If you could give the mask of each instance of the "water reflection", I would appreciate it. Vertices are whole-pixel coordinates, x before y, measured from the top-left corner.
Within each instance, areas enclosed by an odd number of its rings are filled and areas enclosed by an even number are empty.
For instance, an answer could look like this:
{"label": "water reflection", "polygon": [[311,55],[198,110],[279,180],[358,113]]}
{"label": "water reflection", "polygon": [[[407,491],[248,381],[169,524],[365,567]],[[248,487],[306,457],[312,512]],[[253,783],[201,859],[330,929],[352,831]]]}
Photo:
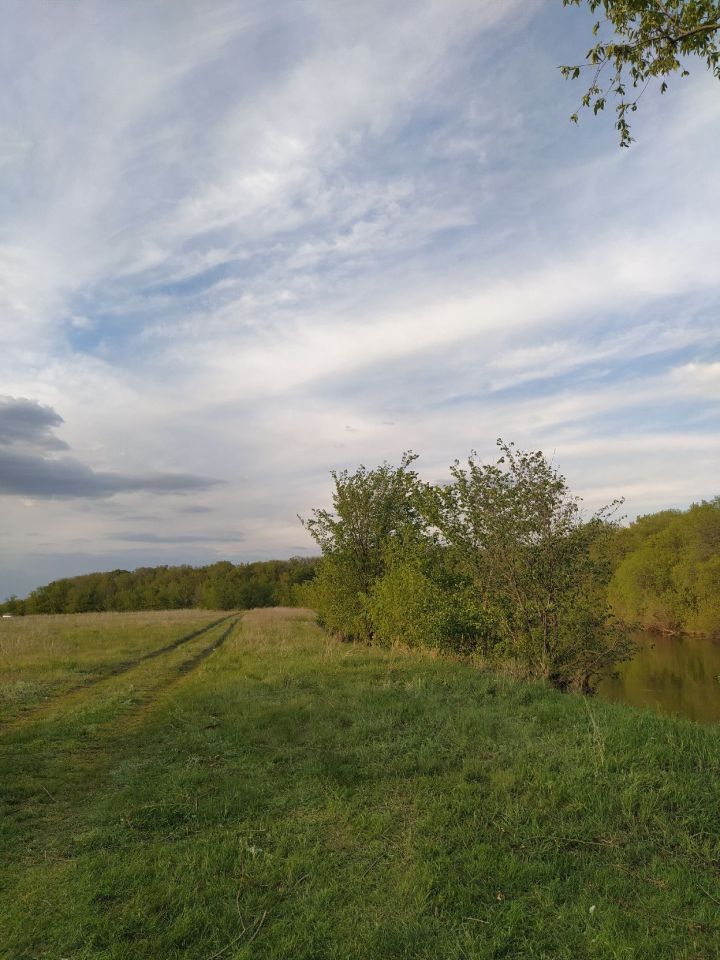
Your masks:
{"label": "water reflection", "polygon": [[644,632],[634,634],[639,649],[633,660],[621,665],[618,678],[605,680],[601,685],[599,693],[604,699],[629,703],[636,706],[650,707],[664,713],[685,716],[700,722],[720,722],[720,642],[700,638],[670,637]]}

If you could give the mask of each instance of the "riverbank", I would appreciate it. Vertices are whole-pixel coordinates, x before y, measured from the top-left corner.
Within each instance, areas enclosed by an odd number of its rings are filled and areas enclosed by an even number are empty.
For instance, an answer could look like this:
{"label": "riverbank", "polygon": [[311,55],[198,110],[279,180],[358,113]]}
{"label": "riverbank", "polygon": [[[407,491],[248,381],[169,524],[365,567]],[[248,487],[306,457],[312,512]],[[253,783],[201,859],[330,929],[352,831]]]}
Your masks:
{"label": "riverbank", "polygon": [[713,631],[704,631],[681,628],[673,628],[655,623],[644,624],[642,623],[626,623],[620,620],[621,625],[627,632],[642,632],[653,636],[657,636],[677,638],[683,638],[704,639],[713,642],[720,642],[720,633]]}
{"label": "riverbank", "polygon": [[637,648],[632,659],[618,665],[616,676],[603,680],[599,688],[600,697],[610,700],[653,709],[674,716],[683,716],[701,723],[720,723],[720,642],[695,636],[674,636],[666,634],[637,631],[633,635]]}
{"label": "riverbank", "polygon": [[[2,733],[3,855],[5,878],[0,903],[0,940],[10,956],[71,956],[80,960],[212,958],[485,958],[509,957],[686,960],[715,957],[718,865],[717,796],[720,730],[516,682],[425,652],[384,650],[332,641],[301,611],[257,611],[246,615],[227,637],[225,621],[174,647],[163,633],[167,653],[141,660],[113,675],[111,662],[92,668],[105,678],[81,689],[64,685],[57,696],[20,709]],[[49,655],[58,670],[63,647],[56,637]],[[119,639],[113,649],[128,660]]]}

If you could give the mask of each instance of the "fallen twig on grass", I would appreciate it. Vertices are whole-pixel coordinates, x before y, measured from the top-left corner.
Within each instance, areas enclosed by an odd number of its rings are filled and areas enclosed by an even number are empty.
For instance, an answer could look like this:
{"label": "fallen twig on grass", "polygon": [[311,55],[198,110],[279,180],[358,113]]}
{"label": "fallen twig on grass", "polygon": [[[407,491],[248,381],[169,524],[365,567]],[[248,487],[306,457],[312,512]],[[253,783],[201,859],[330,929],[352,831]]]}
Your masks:
{"label": "fallen twig on grass", "polygon": [[[228,950],[232,946],[240,941],[244,937],[248,930],[245,926],[239,911],[239,906],[236,900],[236,905],[238,905],[238,913],[243,929],[234,939],[230,941],[218,951],[205,959],[207,960],[215,960]],[[258,934],[264,922],[267,915],[267,910],[263,912],[260,919],[254,927],[252,934],[248,940],[248,944],[254,940]]]}
{"label": "fallen twig on grass", "polygon": [[254,931],[252,935],[248,941],[249,944],[254,940],[263,924],[265,919],[267,915],[267,911],[264,911],[262,916]]}

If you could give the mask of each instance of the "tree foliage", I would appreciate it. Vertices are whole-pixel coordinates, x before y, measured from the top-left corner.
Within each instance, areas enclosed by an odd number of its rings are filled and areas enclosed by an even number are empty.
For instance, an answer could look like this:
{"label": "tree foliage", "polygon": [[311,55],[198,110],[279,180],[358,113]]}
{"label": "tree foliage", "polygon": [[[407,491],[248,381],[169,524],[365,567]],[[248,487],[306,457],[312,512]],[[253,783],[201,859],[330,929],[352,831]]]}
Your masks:
{"label": "tree foliage", "polygon": [[116,570],[57,580],[36,589],[24,600],[13,597],[0,606],[0,611],[14,615],[169,609],[198,607],[210,609],[244,609],[266,606],[296,604],[298,586],[313,578],[317,562],[316,558],[293,558],[287,561],[269,561],[236,565],[224,560],[206,567],[178,566],[143,567],[134,571]]}
{"label": "tree foliage", "polygon": [[[639,101],[648,86],[657,80],[661,94],[667,90],[669,77],[677,72],[686,77],[685,58],[696,56],[705,61],[708,69],[720,79],[720,0],[563,0],[563,6],[588,6],[592,13],[599,16],[593,27],[593,34],[598,38],[586,55],[584,64],[567,65],[560,68],[564,77],[571,79],[580,79],[583,69],[590,72],[590,80],[581,105],[597,114],[605,108],[608,98],[615,99],[616,123],[621,147],[628,147],[633,140],[630,130],[629,115],[637,110]],[[578,122],[577,111],[570,119]]]}
{"label": "tree foliage", "polygon": [[597,544],[613,533],[614,525],[605,513],[583,521],[577,500],[571,497],[564,479],[541,453],[524,453],[499,440],[501,457],[488,466],[472,455],[466,468],[455,462],[447,485],[423,485],[410,466],[415,457],[407,454],[398,468],[385,464],[373,471],[361,466],[355,473],[334,473],[333,511],[316,510],[306,525],[324,552],[313,590],[323,623],[344,637],[388,643],[401,642],[463,652],[480,651],[484,657],[513,663],[530,676],[540,677],[557,686],[590,690],[631,648],[624,634],[616,628],[607,603],[606,586],[612,569]]}
{"label": "tree foliage", "polygon": [[565,479],[541,452],[523,452],[499,440],[500,457],[494,463],[484,464],[473,454],[464,468],[457,461],[451,469],[452,483],[436,489],[431,518],[473,581],[485,609],[496,624],[501,654],[557,686],[589,689],[619,660],[625,658],[629,648],[624,635],[615,628],[606,599],[606,588],[611,571],[595,547],[600,540],[610,536],[615,525],[610,518],[614,504],[586,521],[582,518],[579,500],[571,495]]}
{"label": "tree foliage", "polygon": [[619,532],[615,549],[617,556],[616,567],[609,589],[609,596],[615,612],[626,622],[665,632],[693,632],[710,635],[720,635],[720,496],[711,501],[694,504],[686,511],[669,510],[639,518],[632,524]]}
{"label": "tree foliage", "polygon": [[367,611],[367,602],[371,588],[384,574],[390,543],[420,521],[414,492],[418,482],[417,474],[410,467],[417,457],[411,452],[406,452],[397,468],[386,463],[372,470],[361,465],[353,474],[346,470],[332,472],[334,486],[332,510],[316,509],[302,523],[321,548],[324,558],[315,585],[316,603],[325,623],[332,631],[349,639],[372,639],[373,627]]}
{"label": "tree foliage", "polygon": [[388,547],[385,573],[371,588],[366,606],[373,628],[375,639],[385,644],[403,643],[413,647],[425,646],[456,652],[490,654],[495,644],[495,625],[483,608],[472,582],[453,560],[453,554],[433,530],[415,530],[396,540]]}

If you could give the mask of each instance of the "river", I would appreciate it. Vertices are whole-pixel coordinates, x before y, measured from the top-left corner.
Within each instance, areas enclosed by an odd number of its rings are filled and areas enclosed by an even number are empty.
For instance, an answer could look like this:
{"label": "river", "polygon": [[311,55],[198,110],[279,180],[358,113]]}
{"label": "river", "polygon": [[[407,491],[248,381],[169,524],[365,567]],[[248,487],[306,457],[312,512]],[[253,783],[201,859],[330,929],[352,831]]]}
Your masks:
{"label": "river", "polygon": [[667,714],[684,716],[702,723],[720,723],[720,642],[703,638],[666,636],[642,631],[633,635],[638,643],[638,651],[632,660],[619,665],[618,677],[603,681],[598,691],[600,696],[606,699],[654,709]]}

